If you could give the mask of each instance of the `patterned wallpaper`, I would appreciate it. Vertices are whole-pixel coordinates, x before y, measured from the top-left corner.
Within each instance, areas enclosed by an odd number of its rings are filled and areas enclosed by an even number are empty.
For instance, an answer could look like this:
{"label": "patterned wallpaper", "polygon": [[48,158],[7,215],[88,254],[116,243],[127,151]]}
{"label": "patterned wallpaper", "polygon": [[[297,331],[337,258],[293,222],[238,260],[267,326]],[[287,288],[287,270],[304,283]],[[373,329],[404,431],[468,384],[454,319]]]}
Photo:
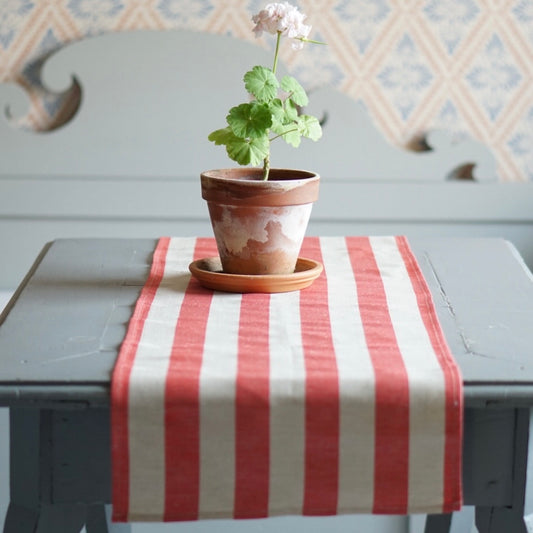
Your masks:
{"label": "patterned wallpaper", "polygon": [[[284,46],[283,59],[291,71],[309,88],[330,84],[356,99],[362,99],[381,131],[392,143],[405,146],[429,129],[444,128],[457,139],[467,133],[494,149],[501,181],[525,181],[533,178],[533,0],[293,0],[308,17],[307,22],[314,26],[310,37],[328,42],[328,47],[306,47],[298,53]],[[31,92],[32,108],[24,122],[39,130],[53,128],[73,112],[73,95],[50,95],[43,90],[39,78],[40,66],[44,58],[65,43],[104,32],[143,29],[190,29],[231,35],[268,47],[273,47],[273,38],[257,41],[251,31],[251,17],[267,0],[0,0],[0,82],[16,81]]]}

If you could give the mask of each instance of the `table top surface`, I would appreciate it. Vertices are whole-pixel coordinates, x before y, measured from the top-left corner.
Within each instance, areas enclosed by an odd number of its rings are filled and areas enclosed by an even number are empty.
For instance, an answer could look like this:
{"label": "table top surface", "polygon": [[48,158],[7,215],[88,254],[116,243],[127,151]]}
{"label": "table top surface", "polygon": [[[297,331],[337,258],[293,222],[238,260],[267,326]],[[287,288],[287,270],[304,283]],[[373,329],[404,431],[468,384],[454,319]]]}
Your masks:
{"label": "table top surface", "polygon": [[[157,239],[66,239],[52,242],[47,245],[0,317],[0,405],[68,406],[105,405],[109,403],[110,376],[135,303],[149,271]],[[533,277],[512,245],[501,239],[413,239],[409,242],[428,283],[445,336],[463,374],[466,406],[508,405],[533,406]]]}

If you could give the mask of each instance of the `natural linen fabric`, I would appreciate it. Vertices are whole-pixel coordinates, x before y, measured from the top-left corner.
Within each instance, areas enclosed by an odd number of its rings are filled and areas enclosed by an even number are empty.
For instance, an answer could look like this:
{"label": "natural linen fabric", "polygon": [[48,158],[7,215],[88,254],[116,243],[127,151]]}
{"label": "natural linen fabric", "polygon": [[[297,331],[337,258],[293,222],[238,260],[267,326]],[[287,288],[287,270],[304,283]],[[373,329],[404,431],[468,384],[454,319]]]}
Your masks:
{"label": "natural linen fabric", "polygon": [[138,301],[116,364],[112,381],[112,434],[113,518],[118,521],[171,521],[221,517],[248,518],[287,514],[324,515],[343,513],[433,513],[457,511],[461,503],[462,379],[439,326],[431,295],[406,239],[402,237],[306,238],[300,255],[323,262],[325,272],[306,290],[277,294],[231,294],[204,289],[187,272],[191,260],[217,255],[213,239],[161,238],[157,245],[150,274]]}

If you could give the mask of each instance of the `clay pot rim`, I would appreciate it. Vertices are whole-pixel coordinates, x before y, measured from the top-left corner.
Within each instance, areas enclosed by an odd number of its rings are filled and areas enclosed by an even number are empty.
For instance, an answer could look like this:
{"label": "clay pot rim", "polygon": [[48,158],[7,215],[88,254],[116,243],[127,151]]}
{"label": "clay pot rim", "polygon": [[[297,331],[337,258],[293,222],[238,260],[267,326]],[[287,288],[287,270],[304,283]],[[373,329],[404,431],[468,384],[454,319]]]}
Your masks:
{"label": "clay pot rim", "polygon": [[[263,169],[258,167],[235,167],[233,168],[227,168],[207,170],[202,172],[201,176],[209,179],[240,183],[245,182],[254,187],[269,187],[269,184],[303,181],[316,180],[320,179],[319,173],[303,169],[281,168],[274,168],[270,169],[270,175],[268,181],[262,180]],[[271,179],[274,175],[275,179]]]}
{"label": "clay pot rim", "polygon": [[272,174],[279,179],[263,181],[262,176],[262,168],[242,168],[210,170],[201,173],[201,180],[202,198],[209,202],[216,202],[228,205],[269,206],[298,205],[312,203],[318,199],[320,176],[314,172],[296,169],[271,169]]}

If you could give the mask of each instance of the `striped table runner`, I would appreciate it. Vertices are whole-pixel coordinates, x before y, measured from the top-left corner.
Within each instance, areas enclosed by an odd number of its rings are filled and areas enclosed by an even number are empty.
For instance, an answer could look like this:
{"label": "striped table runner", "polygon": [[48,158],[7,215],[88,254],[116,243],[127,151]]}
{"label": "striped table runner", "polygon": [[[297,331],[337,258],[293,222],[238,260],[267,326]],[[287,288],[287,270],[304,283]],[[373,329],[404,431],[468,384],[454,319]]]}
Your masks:
{"label": "striped table runner", "polygon": [[429,290],[405,237],[345,237],[336,238],[306,238],[300,255],[323,262],[324,272],[309,289],[281,294],[233,294],[205,290],[187,273],[190,261],[217,254],[213,239],[161,238],[155,250],[151,272],[140,295],[116,364],[112,381],[112,453],[113,515],[115,521],[172,521],[222,517],[247,518],[285,514],[322,515],[345,513],[396,514],[450,512],[461,506],[462,380],[439,326]]}

